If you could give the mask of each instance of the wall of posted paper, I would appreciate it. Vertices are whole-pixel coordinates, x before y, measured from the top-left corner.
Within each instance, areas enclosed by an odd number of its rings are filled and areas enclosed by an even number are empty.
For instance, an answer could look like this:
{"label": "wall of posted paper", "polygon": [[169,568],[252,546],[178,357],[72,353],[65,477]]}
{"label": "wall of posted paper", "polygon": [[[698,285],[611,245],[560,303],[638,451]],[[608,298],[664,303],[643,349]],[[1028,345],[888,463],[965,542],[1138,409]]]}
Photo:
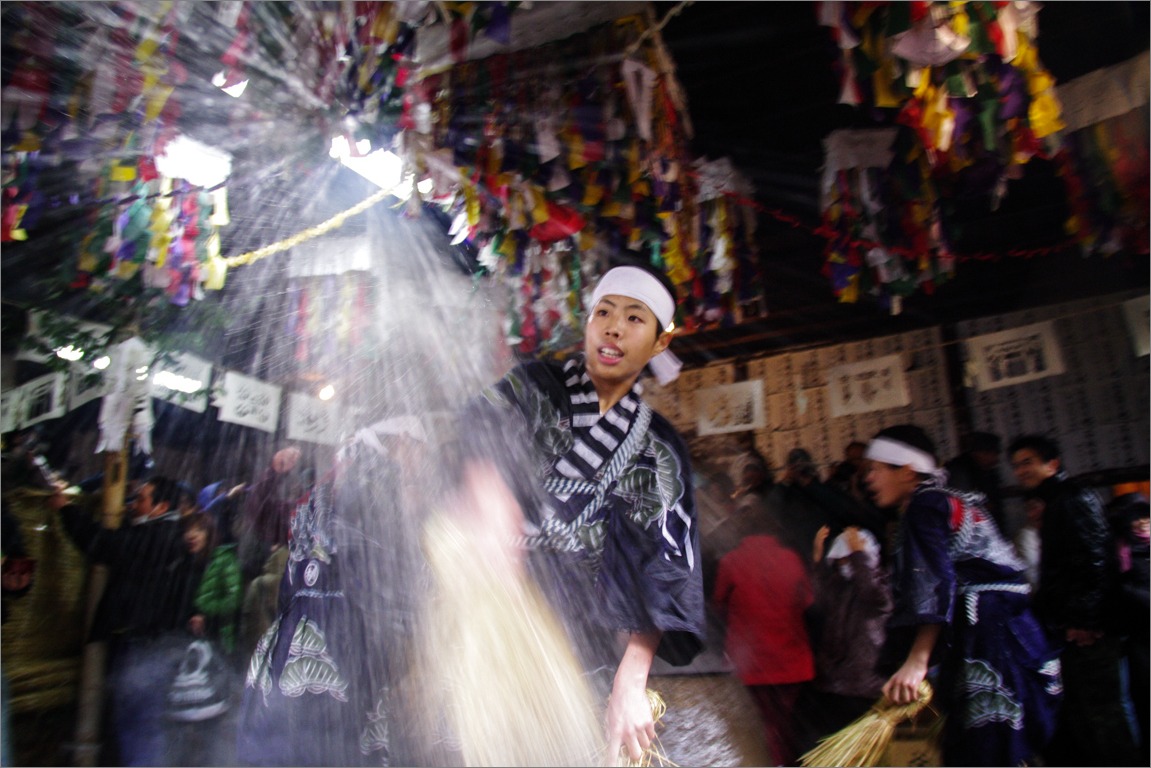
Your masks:
{"label": "wall of posted paper", "polygon": [[[664,388],[653,381],[645,383],[645,397],[682,432],[694,447],[707,446],[725,437],[752,444],[779,474],[791,449],[806,448],[825,474],[852,440],[866,441],[883,427],[901,423],[919,424],[935,439],[941,462],[959,454],[961,433],[972,429],[1000,434],[1006,444],[1026,432],[1052,436],[1062,444],[1065,465],[1071,474],[1143,467],[1149,464],[1148,296],[1134,291],[966,321],[946,330],[940,326],[859,341],[717,363],[683,371],[677,381]],[[1005,455],[1000,472],[1006,481],[1011,476]]]}

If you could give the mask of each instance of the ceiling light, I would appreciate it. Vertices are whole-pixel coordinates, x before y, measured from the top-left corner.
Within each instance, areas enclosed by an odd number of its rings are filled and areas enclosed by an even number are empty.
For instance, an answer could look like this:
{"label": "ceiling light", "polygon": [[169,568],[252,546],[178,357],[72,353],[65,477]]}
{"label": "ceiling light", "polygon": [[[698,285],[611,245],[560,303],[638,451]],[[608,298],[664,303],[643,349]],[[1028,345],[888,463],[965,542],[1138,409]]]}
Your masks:
{"label": "ceiling light", "polygon": [[335,393],[334,387],[329,384],[319,390],[318,395],[319,399],[326,401],[330,400],[334,397]]}
{"label": "ceiling light", "polygon": [[107,369],[111,362],[110,356],[103,356],[93,361],[93,367],[98,370],[102,370]]}
{"label": "ceiling light", "polygon": [[156,157],[156,166],[158,171],[166,177],[184,179],[196,186],[213,187],[223,183],[231,173],[232,158],[229,153],[219,150],[182,135],[177,137],[166,145],[163,154]]}

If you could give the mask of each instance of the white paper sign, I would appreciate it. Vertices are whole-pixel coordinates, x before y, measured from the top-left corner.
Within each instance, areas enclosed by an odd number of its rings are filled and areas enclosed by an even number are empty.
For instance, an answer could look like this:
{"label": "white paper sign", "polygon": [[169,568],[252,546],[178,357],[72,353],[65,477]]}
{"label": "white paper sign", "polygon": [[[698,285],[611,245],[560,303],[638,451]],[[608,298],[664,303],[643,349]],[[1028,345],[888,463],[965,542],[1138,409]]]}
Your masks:
{"label": "white paper sign", "polygon": [[733,384],[720,385],[699,390],[696,394],[697,412],[697,430],[699,435],[723,434],[764,428],[766,424],[762,381],[757,379]]}
{"label": "white paper sign", "polygon": [[829,368],[828,397],[831,417],[835,417],[872,412],[887,409],[905,407],[911,403],[904,371],[902,354],[894,354]]}
{"label": "white paper sign", "polygon": [[20,401],[23,391],[21,387],[0,393],[0,433],[7,433],[19,428]]}
{"label": "white paper sign", "polygon": [[66,411],[66,379],[63,373],[51,373],[37,378],[22,385],[20,425],[24,427],[63,416]]}
{"label": "white paper sign", "polygon": [[212,367],[210,362],[189,353],[174,353],[169,360],[160,360],[153,367],[151,383],[151,396],[169,402],[202,414],[208,405],[208,393],[211,385]]}
{"label": "white paper sign", "polygon": [[1125,301],[1122,307],[1132,340],[1136,356],[1139,357],[1148,355],[1151,350],[1151,342],[1149,342],[1149,332],[1151,332],[1151,303],[1148,295]]}
{"label": "white paper sign", "polygon": [[288,440],[297,440],[332,445],[339,441],[338,404],[299,393],[288,393],[287,436]]}
{"label": "white paper sign", "polygon": [[79,363],[71,366],[68,384],[68,411],[74,410],[92,400],[102,397],[106,391],[107,383],[103,374],[87,364]]}
{"label": "white paper sign", "polygon": [[220,409],[219,420],[256,428],[275,433],[278,423],[281,392],[281,388],[228,370],[224,375],[223,390],[217,402]]}
{"label": "white paper sign", "polygon": [[971,368],[975,374],[975,386],[982,391],[1028,382],[1063,373],[1065,369],[1060,349],[1056,339],[1053,322],[1047,321],[971,338],[965,341]]}

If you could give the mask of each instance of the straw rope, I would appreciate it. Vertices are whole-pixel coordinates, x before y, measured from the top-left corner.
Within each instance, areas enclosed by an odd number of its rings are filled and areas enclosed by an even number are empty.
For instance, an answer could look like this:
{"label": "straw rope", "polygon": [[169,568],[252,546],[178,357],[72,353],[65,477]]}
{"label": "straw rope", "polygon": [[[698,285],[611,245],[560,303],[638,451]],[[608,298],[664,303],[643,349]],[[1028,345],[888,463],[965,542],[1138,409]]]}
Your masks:
{"label": "straw rope", "polygon": [[885,697],[876,702],[869,711],[840,731],[821,740],[819,744],[800,758],[801,766],[878,766],[886,751],[898,724],[913,718],[929,705],[933,694],[931,685],[925,680],[920,684],[918,700],[906,705],[895,705]]}

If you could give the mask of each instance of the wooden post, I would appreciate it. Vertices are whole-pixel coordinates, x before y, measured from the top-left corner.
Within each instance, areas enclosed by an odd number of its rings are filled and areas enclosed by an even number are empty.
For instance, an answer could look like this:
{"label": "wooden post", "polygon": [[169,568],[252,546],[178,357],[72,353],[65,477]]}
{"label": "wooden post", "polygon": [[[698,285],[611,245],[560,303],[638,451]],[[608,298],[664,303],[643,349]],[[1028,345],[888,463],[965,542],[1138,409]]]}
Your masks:
{"label": "wooden post", "polygon": [[[83,650],[76,726],[74,736],[74,765],[86,768],[97,765],[102,740],[101,727],[105,692],[104,688],[108,649],[107,641],[86,642]],[[101,520],[104,528],[115,529],[121,525],[124,507],[129,439],[127,435],[120,451],[106,451],[105,457]],[[108,579],[107,566],[97,564],[91,567],[86,611],[85,636],[90,634],[97,609]]]}

